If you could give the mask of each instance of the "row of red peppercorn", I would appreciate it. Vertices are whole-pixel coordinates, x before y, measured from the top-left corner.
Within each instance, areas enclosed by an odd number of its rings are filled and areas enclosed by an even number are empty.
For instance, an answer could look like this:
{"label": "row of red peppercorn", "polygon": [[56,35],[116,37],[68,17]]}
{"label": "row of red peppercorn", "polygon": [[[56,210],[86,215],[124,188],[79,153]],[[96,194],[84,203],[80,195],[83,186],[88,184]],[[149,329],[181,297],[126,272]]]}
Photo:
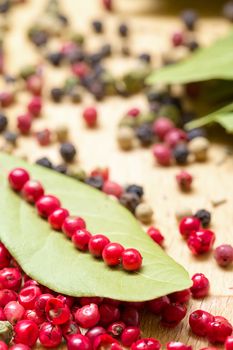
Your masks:
{"label": "row of red peppercorn", "polygon": [[142,264],[142,257],[138,250],[131,248],[125,249],[120,243],[113,243],[105,236],[101,234],[92,235],[89,231],[86,230],[86,222],[80,217],[70,217],[67,209],[61,207],[59,199],[51,195],[44,195],[44,189],[40,182],[34,180],[30,180],[30,175],[25,169],[19,168],[15,168],[9,173],[8,178],[11,188],[16,191],[21,191],[22,197],[31,204],[35,204],[38,214],[43,218],[47,219],[53,229],[61,231],[70,239],[71,239],[76,248],[82,251],[88,251],[96,258],[102,258],[107,266],[116,266],[121,263],[124,270],[129,271],[136,271],[140,269]]}

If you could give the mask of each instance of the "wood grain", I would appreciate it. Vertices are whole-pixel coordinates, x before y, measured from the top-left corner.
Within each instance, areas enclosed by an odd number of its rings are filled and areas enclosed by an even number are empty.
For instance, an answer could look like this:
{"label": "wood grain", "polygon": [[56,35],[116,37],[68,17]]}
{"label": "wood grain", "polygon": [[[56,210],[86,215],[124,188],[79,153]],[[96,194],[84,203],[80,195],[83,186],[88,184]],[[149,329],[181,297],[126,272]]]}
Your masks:
{"label": "wood grain", "polygon": [[[200,307],[215,314],[226,316],[233,323],[233,299],[232,295],[233,281],[232,268],[224,270],[218,267],[213,259],[212,255],[196,258],[192,257],[178,233],[175,217],[175,210],[180,206],[189,206],[194,210],[202,208],[207,208],[211,210],[213,217],[212,229],[216,232],[217,238],[216,245],[223,243],[233,244],[233,160],[232,156],[225,157],[225,146],[218,144],[213,144],[210,151],[209,161],[204,164],[193,164],[188,167],[195,177],[193,193],[189,195],[182,194],[177,189],[174,177],[179,168],[175,167],[165,169],[155,165],[149,150],[139,148],[127,153],[119,150],[115,141],[115,131],[119,120],[127,109],[132,106],[146,109],[146,102],[144,96],[137,96],[127,99],[123,99],[116,97],[109,98],[98,104],[100,123],[98,130],[87,130],[84,126],[81,119],[81,113],[83,106],[94,103],[92,96],[85,96],[82,104],[77,106],[65,101],[62,105],[55,105],[47,99],[44,109],[44,118],[35,122],[34,130],[38,130],[45,125],[52,128],[59,123],[65,123],[70,127],[71,138],[79,150],[79,164],[88,170],[96,166],[109,166],[111,171],[111,178],[121,183],[138,183],[144,186],[146,199],[153,207],[155,213],[154,218],[154,224],[161,229],[166,238],[166,251],[187,268],[191,275],[196,272],[203,272],[209,277],[211,284],[211,295],[204,300],[190,302],[189,310],[193,310]],[[135,0],[134,7],[125,8],[125,2],[119,0],[117,4],[118,12],[107,16],[101,9],[97,0],[63,0],[64,9],[68,12],[76,29],[89,34],[88,47],[92,50],[103,42],[113,42],[118,51],[122,47],[115,34],[117,24],[126,20],[130,25],[132,33],[128,44],[133,54],[138,54],[144,51],[153,53],[154,66],[159,66],[161,59],[161,52],[165,53],[169,45],[170,34],[175,30],[181,28],[181,23],[173,16],[164,16],[165,10],[160,13],[148,13],[148,7],[153,2],[146,0],[143,9],[140,0]],[[41,60],[39,55],[26,40],[24,31],[37,17],[44,5],[45,1],[30,0],[28,4],[13,10],[9,17],[11,28],[6,37],[6,44],[8,56],[7,64],[13,72],[26,63],[37,62]],[[182,341],[193,345],[193,349],[197,350],[207,345],[207,340],[198,339],[190,334],[187,319],[176,329],[168,330],[160,327],[155,318],[144,314],[143,321],[144,335],[158,337],[163,344],[172,339]],[[198,37],[202,43],[206,44],[227,32],[229,24],[217,17],[201,19],[198,28]],[[26,137],[20,141],[18,153],[27,155],[29,161],[34,161],[39,157],[46,154],[55,162],[60,163],[57,144],[44,148],[39,148],[34,138]],[[57,71],[52,68],[46,68],[46,77],[49,88],[62,81],[67,73],[67,69]],[[9,110],[12,127],[14,128],[16,115],[24,111],[28,96],[20,92],[17,104]],[[116,73],[121,73],[126,67],[135,65],[135,60],[131,59],[122,60],[119,56],[107,62]],[[105,33],[101,38],[92,34],[89,23],[93,18],[99,18],[103,20],[106,28]],[[226,197],[226,203],[215,208],[211,204],[211,198],[220,195]]]}

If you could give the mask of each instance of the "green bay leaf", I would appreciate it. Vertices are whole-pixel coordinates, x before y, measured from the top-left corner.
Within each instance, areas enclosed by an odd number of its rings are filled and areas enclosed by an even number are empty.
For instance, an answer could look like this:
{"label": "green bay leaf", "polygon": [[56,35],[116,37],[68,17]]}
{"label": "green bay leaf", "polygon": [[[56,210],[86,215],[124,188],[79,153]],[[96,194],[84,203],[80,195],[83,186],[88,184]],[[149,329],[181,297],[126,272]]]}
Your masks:
{"label": "green bay leaf", "polygon": [[[0,210],[1,214],[0,227],[0,238],[27,274],[44,285],[60,293],[75,296],[99,296],[128,301],[142,301],[147,300],[190,287],[191,283],[188,274],[183,267],[175,262],[157,245],[153,242],[143,230],[135,218],[124,208],[102,193],[66,176],[54,172],[35,165],[30,165],[22,161],[7,155],[0,154]],[[47,193],[54,194],[60,198],[63,206],[70,210],[70,214],[82,216],[86,220],[88,229],[93,233],[104,233],[113,241],[119,242],[126,247],[134,247],[139,249],[143,256],[143,267],[138,273],[128,273],[120,269],[112,269],[104,265],[102,261],[94,259],[90,254],[77,251],[72,244],[63,234],[50,229],[48,223],[37,215],[34,207],[28,204],[9,188],[7,181],[7,174],[13,167],[23,166],[31,172],[31,178],[37,179],[43,183]]]}
{"label": "green bay leaf", "polygon": [[146,81],[148,84],[165,83],[169,84],[180,83],[182,84],[192,82],[202,81],[214,79],[218,79],[233,80],[233,34],[232,30],[228,36],[220,39],[210,46],[205,48],[201,48],[194,53],[188,58],[176,64],[171,65],[155,71],[150,74]]}

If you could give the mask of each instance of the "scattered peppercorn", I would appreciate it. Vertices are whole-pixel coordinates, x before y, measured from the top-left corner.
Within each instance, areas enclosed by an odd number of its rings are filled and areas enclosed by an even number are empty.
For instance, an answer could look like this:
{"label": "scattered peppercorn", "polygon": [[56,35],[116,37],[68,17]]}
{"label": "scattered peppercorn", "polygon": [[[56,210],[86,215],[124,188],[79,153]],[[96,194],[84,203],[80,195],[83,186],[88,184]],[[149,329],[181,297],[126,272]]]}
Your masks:
{"label": "scattered peppercorn", "polygon": [[183,11],[183,13],[181,14],[181,18],[185,25],[188,30],[194,30],[197,22],[198,16],[196,12],[192,9],[190,9]]}
{"label": "scattered peppercorn", "polygon": [[182,171],[176,175],[176,177],[177,183],[179,187],[182,191],[187,192],[191,190],[192,183],[193,179],[192,175],[186,171]]}
{"label": "scattered peppercorn", "polygon": [[140,142],[142,146],[147,146],[151,145],[154,139],[154,134],[153,132],[150,124],[143,124],[137,128],[136,131],[136,135]]}
{"label": "scattered peppercorn", "polygon": [[92,27],[95,32],[98,33],[98,34],[103,32],[103,24],[102,22],[98,20],[94,20],[92,23]]}
{"label": "scattered peppercorn", "polygon": [[83,181],[87,184],[99,190],[103,190],[102,189],[104,182],[102,177],[100,176],[92,176],[88,177]]}
{"label": "scattered peppercorn", "polygon": [[52,169],[53,168],[53,164],[52,163],[47,157],[45,157],[38,159],[36,162],[36,164],[44,167]]}
{"label": "scattered peppercorn", "polygon": [[151,223],[153,214],[153,210],[152,209],[148,204],[144,203],[140,203],[136,208],[135,213],[136,216],[142,223],[147,224]]}
{"label": "scattered peppercorn", "polygon": [[59,88],[52,88],[51,91],[51,97],[53,101],[57,103],[61,102],[62,99],[64,95],[64,93],[63,89]]}
{"label": "scattered peppercorn", "polygon": [[8,124],[8,120],[6,116],[0,113],[0,133],[1,133],[6,129]]}
{"label": "scattered peppercorn", "polygon": [[187,145],[183,143],[176,145],[174,149],[173,150],[173,155],[177,163],[178,164],[182,165],[186,164],[188,160],[189,152]]}
{"label": "scattered peppercorn", "polygon": [[227,244],[224,244],[217,247],[214,252],[214,257],[220,267],[226,267],[232,264],[233,260],[233,248],[231,245]]}
{"label": "scattered peppercorn", "polygon": [[121,37],[127,37],[129,33],[129,31],[128,26],[124,23],[123,23],[119,25],[118,32]]}
{"label": "scattered peppercorn", "polygon": [[74,159],[77,153],[75,146],[72,143],[66,142],[62,144],[61,143],[60,149],[60,153],[62,157],[65,162],[70,162],[74,161]]}
{"label": "scattered peppercorn", "polygon": [[119,128],[117,134],[117,140],[120,147],[121,148],[124,150],[128,150],[132,149],[135,136],[134,132],[132,128],[125,126],[123,126]]}
{"label": "scattered peppercorn", "polygon": [[193,215],[199,219],[203,227],[206,228],[210,225],[211,219],[211,213],[205,209],[201,209],[199,210]]}
{"label": "scattered peppercorn", "polygon": [[127,194],[128,193],[134,193],[141,199],[143,196],[144,192],[143,187],[135,184],[131,184],[133,185],[128,185],[125,190]]}
{"label": "scattered peppercorn", "polygon": [[133,213],[135,213],[136,208],[139,204],[140,202],[140,198],[134,193],[123,193],[119,200],[120,203],[130,211]]}

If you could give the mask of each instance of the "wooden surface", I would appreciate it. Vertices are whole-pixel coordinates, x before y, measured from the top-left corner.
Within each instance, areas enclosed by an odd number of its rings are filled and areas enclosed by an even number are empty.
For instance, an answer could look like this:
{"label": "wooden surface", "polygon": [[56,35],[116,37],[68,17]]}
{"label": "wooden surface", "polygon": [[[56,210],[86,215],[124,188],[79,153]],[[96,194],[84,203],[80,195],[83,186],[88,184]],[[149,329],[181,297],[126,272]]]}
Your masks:
{"label": "wooden surface", "polygon": [[[213,215],[212,228],[216,233],[217,238],[216,245],[223,243],[233,243],[233,156],[225,157],[225,146],[216,144],[211,147],[209,161],[204,164],[193,164],[188,167],[195,179],[193,192],[188,195],[183,194],[178,191],[174,178],[179,167],[162,168],[154,164],[153,159],[149,150],[139,148],[127,153],[120,151],[115,141],[115,132],[118,121],[129,107],[136,106],[140,108],[146,108],[146,102],[143,96],[137,96],[127,99],[123,99],[116,97],[109,98],[98,104],[100,119],[99,128],[95,130],[87,130],[82,123],[81,112],[83,106],[94,103],[92,96],[85,96],[83,103],[79,105],[73,105],[68,102],[60,105],[53,104],[47,100],[45,105],[42,119],[35,122],[34,130],[38,130],[45,125],[52,127],[57,124],[66,122],[69,126],[72,139],[79,149],[79,164],[88,170],[96,166],[109,166],[111,173],[111,178],[123,184],[128,183],[137,183],[144,186],[146,199],[153,207],[155,213],[154,218],[154,223],[166,237],[166,251],[179,262],[185,266],[191,275],[196,272],[204,272],[211,281],[211,294],[207,299],[189,303],[189,312],[200,307],[215,314],[226,316],[233,323],[233,299],[232,295],[233,281],[233,268],[224,270],[218,267],[213,259],[212,255],[197,258],[193,258],[178,233],[174,212],[180,206],[191,206],[193,210],[204,208],[210,209]],[[91,49],[97,47],[102,41],[111,42],[120,50],[120,43],[115,34],[117,24],[121,21],[128,21],[132,32],[129,42],[129,46],[136,55],[144,51],[153,53],[154,64],[159,65],[161,52],[165,52],[169,44],[169,35],[176,29],[182,28],[180,22],[169,12],[169,16],[164,15],[167,11],[163,7],[163,16],[159,12],[151,13],[148,9],[153,1],[145,0],[143,10],[140,0],[135,0],[134,4],[141,8],[124,8],[126,1],[119,0],[117,4],[118,12],[108,16],[99,8],[97,0],[63,0],[64,7],[72,18],[74,27],[78,30],[89,33],[88,45]],[[28,5],[16,8],[9,17],[11,28],[10,32],[6,35],[6,41],[8,56],[8,65],[12,72],[26,63],[37,62],[41,60],[39,55],[25,39],[24,31],[43,8],[45,1],[31,0]],[[182,322],[176,329],[167,330],[158,326],[155,318],[146,315],[143,319],[143,327],[144,335],[157,337],[163,344],[170,340],[179,340],[193,345],[195,350],[208,345],[206,340],[198,339],[190,334],[187,319]],[[34,161],[40,156],[48,155],[53,161],[59,163],[57,143],[47,148],[39,148],[34,138],[26,137],[20,141],[19,154],[27,154],[29,160]],[[220,18],[206,17],[200,21],[198,30],[200,39],[204,44],[227,32],[229,25]],[[63,79],[66,74],[65,70],[60,71],[49,67],[46,71],[47,86],[51,87]],[[18,103],[10,109],[11,122],[14,127],[16,114],[23,112],[25,104],[28,100],[28,96],[23,93],[19,95]],[[99,37],[90,32],[90,19],[103,18],[106,30],[104,35]],[[125,61],[118,57],[108,62],[115,72],[122,72],[125,68]],[[223,195],[226,199],[226,203],[214,209],[211,204],[211,198]],[[135,60],[127,59],[126,66],[135,66]]]}

